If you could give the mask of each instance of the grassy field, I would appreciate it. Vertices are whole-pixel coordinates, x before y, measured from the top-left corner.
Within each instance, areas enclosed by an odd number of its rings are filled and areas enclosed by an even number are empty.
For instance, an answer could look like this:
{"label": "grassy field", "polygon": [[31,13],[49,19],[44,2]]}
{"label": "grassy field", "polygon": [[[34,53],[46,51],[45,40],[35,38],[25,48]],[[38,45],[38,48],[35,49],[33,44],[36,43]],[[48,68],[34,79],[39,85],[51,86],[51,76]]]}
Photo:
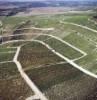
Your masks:
{"label": "grassy field", "polygon": [[24,100],[29,97],[34,95],[34,93],[25,82],[21,77],[20,75],[15,76],[17,77],[13,77],[9,79],[6,80],[4,79],[1,80],[0,78],[0,99],[3,100],[15,100],[13,99],[20,100]]}
{"label": "grassy field", "polygon": [[[93,16],[92,14],[61,14],[59,15],[47,15],[41,16],[43,15],[35,16],[17,17],[6,17],[5,20],[3,20],[4,27],[9,27],[9,29],[14,29],[21,28],[21,23],[29,21],[30,18],[30,24],[31,26],[42,27],[54,27],[55,29],[55,30],[51,32],[47,32],[46,34],[53,34],[57,36],[62,38],[64,40],[75,46],[89,54],[89,55],[83,59],[78,61],[80,62],[79,63],[83,66],[83,65],[87,66],[88,62],[90,67],[91,64],[89,63],[92,60],[95,65],[96,67],[96,63],[95,64],[94,62],[96,62],[96,52],[95,51],[96,47],[96,43],[93,42],[97,42],[97,35],[96,33],[86,29],[82,28],[81,27],[69,24],[70,23],[74,23],[90,27],[90,28],[97,29],[96,25],[92,22],[91,21],[91,20]],[[61,53],[65,56],[71,59],[73,59],[81,56],[82,55],[78,52],[74,50],[66,45],[61,43],[62,42],[57,41],[54,39],[50,39],[45,41],[45,43],[49,44],[52,47],[57,51]],[[42,36],[37,39],[41,40],[48,39],[48,37],[47,37]],[[29,30],[29,32],[33,33],[34,32],[41,32],[37,30]],[[59,23],[61,22],[59,21],[68,22],[68,25],[67,23],[63,24]],[[6,59],[4,54],[0,54],[4,59]],[[84,59],[87,61],[87,65],[86,63],[84,63]],[[15,44],[10,44],[13,45],[20,45],[17,43]],[[26,30],[25,30],[23,31],[28,33],[28,31]],[[2,52],[4,49],[1,49]],[[6,49],[5,49],[6,52],[8,50]],[[7,54],[9,58],[9,54]],[[23,33],[22,31],[20,34]],[[23,27],[25,27],[24,25]],[[18,36],[17,38],[19,38]],[[26,39],[25,37],[24,39]]]}
{"label": "grassy field", "polygon": [[30,42],[32,43],[29,43],[22,47],[19,55],[18,59],[21,63],[24,69],[25,68],[29,67],[27,68],[32,67],[33,68],[37,66],[45,65],[59,62],[64,61],[64,60],[59,57],[46,48],[46,47],[39,43],[35,42]]}
{"label": "grassy field", "polygon": [[8,63],[4,63],[0,64],[0,79],[5,79],[3,80],[16,76],[18,74],[19,74],[16,64],[12,62]]}
{"label": "grassy field", "polygon": [[93,93],[95,91],[97,80],[82,73],[72,66],[68,64],[58,64],[60,65],[56,65],[45,67],[43,67],[39,68],[25,71],[27,74],[31,79],[43,92],[44,93],[45,93],[48,98],[48,99],[53,100],[62,100],[66,99],[73,100],[81,100],[86,99],[84,100],[88,99],[87,100],[91,97],[87,97],[90,95],[93,95],[97,92]]}
{"label": "grassy field", "polygon": [[7,61],[12,61],[14,57],[15,53],[0,53],[0,62]]}
{"label": "grassy field", "polygon": [[0,53],[4,52],[15,51],[16,51],[16,48],[6,48],[2,46],[0,46]]}
{"label": "grassy field", "polygon": [[25,71],[32,80],[38,85],[41,90],[43,90],[47,89],[56,84],[58,84],[64,81],[70,80],[70,79],[74,78],[75,80],[79,78],[80,74],[78,73],[80,72],[76,73],[77,70],[75,69],[74,73],[72,70],[73,67],[71,67],[73,66],[69,67],[68,68],[69,64],[64,65],[66,64],[57,64],[59,65],[54,65],[50,66],[42,67],[34,69],[27,70]]}
{"label": "grassy field", "polygon": [[21,79],[23,78],[21,77],[19,72],[15,63],[11,62],[9,63],[4,63],[0,64],[0,100],[11,100],[15,99],[20,100],[24,100],[28,97],[34,95],[34,93],[29,87],[24,80],[25,79]]}
{"label": "grassy field", "polygon": [[95,23],[91,21],[91,20],[93,16],[94,15],[76,15],[78,16],[73,15],[75,16],[70,17],[72,18],[64,19],[64,21],[69,22],[70,22],[82,25],[87,26],[89,27],[97,30],[97,25],[93,24]]}
{"label": "grassy field", "polygon": [[[97,96],[95,95],[97,92],[97,80],[83,73],[69,64],[64,60],[59,57],[50,50],[40,43],[36,42],[32,42],[26,41],[28,42],[14,42],[5,44],[1,46],[0,47],[0,62],[7,61],[12,61],[15,54],[16,53],[8,53],[6,52],[12,51],[16,51],[16,49],[12,48],[6,48],[9,47],[16,47],[22,45],[18,58],[18,59],[21,64],[23,68],[23,69],[30,78],[39,88],[48,98],[50,100],[65,100],[63,99],[70,100],[97,100]],[[83,57],[83,58],[76,61],[74,62],[76,63],[81,67],[95,74],[97,74],[97,33],[81,27],[75,25],[71,25],[70,23],[74,23],[86,26],[91,28],[97,30],[97,25],[90,21],[93,15],[81,14],[77,15],[73,14],[63,14],[61,15],[47,15],[43,16],[41,15],[37,16],[15,17],[8,17],[3,20],[3,27],[4,29],[9,31],[8,33],[7,31],[3,34],[9,35],[9,34],[38,33],[35,36],[39,34],[39,33],[52,34],[58,37],[74,46],[87,53],[87,56]],[[34,94],[34,92],[30,90],[28,86],[21,77],[17,69],[17,68],[16,64],[12,63],[0,63],[0,100],[14,100],[15,97],[16,99],[17,100],[24,100],[28,97]],[[83,56],[83,54],[69,46],[65,43],[63,43],[56,39],[49,36],[41,35],[36,39],[42,41],[47,44],[56,51],[71,60],[78,58]],[[28,28],[33,26],[39,28],[54,28],[54,30],[52,31],[43,31],[36,29],[28,29],[16,31],[15,29]],[[28,40],[33,38],[33,34],[32,36],[28,35],[29,36],[25,36],[21,37],[22,36],[12,37],[8,38],[8,40],[14,40],[21,39]],[[61,24],[60,21],[67,22],[69,23],[67,23]],[[28,21],[30,20],[30,22],[25,24],[23,23]],[[61,64],[63,62],[66,64]],[[94,97],[93,99],[91,98]]]}
{"label": "grassy field", "polygon": [[[87,56],[83,58],[78,61],[76,61],[77,64],[86,69],[96,74],[97,74],[97,68],[96,67],[97,63],[96,62],[97,56],[96,47],[97,49],[95,40],[96,38],[96,34],[95,36],[92,32],[91,35],[91,39],[90,37],[90,33],[87,32],[87,37],[86,34],[79,33],[75,32],[76,33],[72,33],[65,37],[63,39],[73,45],[86,52],[87,54]],[[95,37],[95,39],[92,38]]]}
{"label": "grassy field", "polygon": [[[29,87],[24,80],[20,75],[20,74],[15,63],[11,62],[7,63],[7,62],[5,63],[0,63],[0,100],[11,100],[15,99],[20,100],[24,100],[30,96],[34,95],[34,93]],[[10,44],[9,42],[9,45],[7,44],[1,46],[0,49],[0,61],[7,61],[12,60],[15,54],[16,53],[7,53],[9,51],[15,50],[14,51],[17,49],[11,48],[5,48],[7,47],[11,47],[12,45],[14,46],[19,45],[22,43],[13,44],[15,43]],[[6,53],[2,53],[2,52],[7,52]]]}
{"label": "grassy field", "polygon": [[85,29],[81,27],[69,24],[70,23],[65,23],[63,24],[61,25],[63,26],[59,26],[64,28],[64,31],[69,32],[73,32],[71,31],[76,32],[78,32],[89,38],[94,39],[92,40],[97,41],[96,37],[95,36],[97,35],[96,32],[91,31],[87,29]]}
{"label": "grassy field", "polygon": [[70,33],[72,34],[67,35],[69,36],[63,37],[63,41],[64,40],[75,46],[84,51],[87,53],[90,53],[91,51],[91,49],[95,49],[96,48],[95,44],[92,44],[89,40],[82,37],[83,36],[78,35],[78,33]]}
{"label": "grassy field", "polygon": [[[46,36],[42,35],[36,39],[41,40],[43,41],[51,47],[56,51],[63,55],[64,56],[70,59],[74,59],[79,57],[83,55],[84,54],[82,54],[78,51],[67,45],[68,44],[63,43],[60,41],[54,38],[51,38],[50,36]],[[43,38],[44,38],[44,39],[43,40]]]}
{"label": "grassy field", "polygon": [[5,19],[4,17],[3,23],[4,27],[9,26],[12,28],[14,28],[18,26],[19,24],[20,26],[20,23],[28,20],[28,18],[26,17],[6,17]]}

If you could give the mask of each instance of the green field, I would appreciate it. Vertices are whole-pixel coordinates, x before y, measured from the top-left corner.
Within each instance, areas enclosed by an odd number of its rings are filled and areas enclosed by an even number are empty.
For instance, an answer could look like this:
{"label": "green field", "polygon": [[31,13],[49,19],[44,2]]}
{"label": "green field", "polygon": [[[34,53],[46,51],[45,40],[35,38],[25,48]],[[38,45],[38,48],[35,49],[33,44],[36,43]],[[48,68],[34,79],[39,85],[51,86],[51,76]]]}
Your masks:
{"label": "green field", "polygon": [[[97,80],[86,73],[84,73],[68,63],[64,60],[66,57],[67,58],[74,63],[76,63],[78,66],[83,68],[96,75],[97,75],[97,32],[93,32],[93,31],[76,25],[70,24],[72,23],[85,26],[95,30],[97,30],[97,25],[93,22],[90,20],[93,18],[94,14],[61,14],[60,15],[56,14],[57,15],[41,15],[35,16],[15,17],[17,16],[11,17],[6,17],[3,21],[3,35],[7,35],[6,36],[10,35],[19,34],[21,35],[25,33],[27,35],[23,36],[17,36],[5,38],[5,41],[9,40],[19,40],[23,39],[25,41],[20,41],[5,43],[7,44],[0,45],[0,100],[15,100],[24,100],[32,95],[34,95],[34,93],[22,78],[20,74],[16,64],[13,62],[6,62],[8,61],[12,61],[15,55],[17,49],[16,47],[21,47],[17,60],[19,61],[22,66],[23,70],[35,84],[46,96],[49,100],[97,100],[97,97],[95,94],[97,93]],[[61,41],[53,37],[45,35],[39,35],[40,33],[45,34],[53,35],[57,37],[63,41]],[[48,30],[42,30],[38,28],[53,28],[55,29],[50,31]],[[32,27],[36,27],[36,29],[32,29],[16,30],[18,29],[27,28],[31,28]],[[40,42],[47,44],[47,45],[52,48],[48,48]],[[85,52],[88,55],[84,55],[81,51]],[[35,40],[39,40],[41,42],[33,41],[33,39]],[[58,57],[61,55],[65,58],[63,59],[60,57]],[[57,54],[56,56],[56,52],[60,55],[58,56]],[[33,35],[29,35],[30,32]],[[35,36],[39,36],[36,39]],[[92,99],[92,97],[96,98],[96,99]],[[16,48],[9,48],[11,47],[15,47]]]}
{"label": "green field", "polygon": [[80,75],[79,71],[78,73],[76,69],[74,70],[73,71],[74,68],[68,64],[59,64],[57,65],[53,65],[45,67],[42,67],[34,69],[27,70],[25,71],[27,74],[32,80],[33,81],[38,85],[41,90],[44,90],[49,88],[54,85],[59,84],[62,82],[70,80],[73,78],[74,80],[78,80]]}
{"label": "green field", "polygon": [[69,64],[58,64],[60,65],[55,65],[51,66],[38,68],[36,69],[32,69],[25,71],[27,74],[31,79],[31,80],[35,82],[35,83],[44,94],[46,94],[46,95],[50,100],[54,100],[54,99],[58,100],[62,100],[67,99],[70,97],[70,100],[81,100],[85,98],[90,99],[88,98],[92,98],[87,96],[92,95],[93,95],[94,92],[92,91],[95,91],[95,86],[97,82],[97,80],[84,74],[80,71],[79,71]]}
{"label": "green field", "polygon": [[24,78],[23,80],[19,72],[15,63],[11,62],[9,63],[0,63],[0,99],[3,100],[13,100],[14,98],[18,100],[19,100],[20,97],[22,100],[24,100],[30,96],[34,95],[34,93],[29,87],[24,80]]}
{"label": "green field", "polygon": [[[77,64],[86,69],[96,74],[97,72],[97,70],[96,65],[97,65],[96,61],[97,57],[96,46],[97,45],[96,42],[97,41],[96,34],[97,36],[96,32],[93,32],[86,29],[84,29],[80,27],[73,25],[67,24],[69,25],[65,24],[64,23],[64,27],[67,28],[67,31],[72,32],[72,30],[76,31],[72,33],[65,37],[62,37],[63,39],[64,40],[75,46],[84,51],[87,53],[87,56],[83,58],[78,61],[76,61]],[[76,22],[73,23],[77,23],[77,21],[77,20],[79,21],[77,18]],[[79,23],[78,21],[79,24],[83,24],[81,23]],[[80,17],[79,18],[80,20]]]}
{"label": "green field", "polygon": [[[92,67],[95,71],[96,67],[96,57],[97,59],[96,52],[96,48],[97,36],[96,32],[91,31],[78,26],[72,25],[69,23],[73,23],[81,25],[86,26],[88,27],[96,30],[97,29],[97,25],[92,22],[94,14],[59,14],[61,15],[55,14],[57,15],[47,15],[41,16],[43,15],[35,16],[17,17],[6,17],[4,21],[3,19],[4,28],[7,29],[7,28],[12,29],[19,29],[31,26],[39,27],[44,28],[44,27],[47,28],[52,27],[56,29],[54,30],[49,32],[42,32],[48,34],[52,34],[59,37],[68,42],[74,46],[82,50],[87,53],[87,56],[80,60],[76,62],[84,68],[88,69],[89,68],[92,72]],[[70,59],[74,59],[82,56],[83,55],[79,52],[64,44],[57,40],[53,39],[54,38],[49,39],[47,39],[51,37],[41,36],[37,39],[44,41],[42,40],[46,40],[44,42],[48,44],[58,52],[66,57],[68,57]],[[1,54],[0,55],[3,59],[1,59],[1,61],[13,59],[11,58],[14,57],[9,55],[8,53],[6,57],[5,55],[7,54]],[[26,31],[28,30],[23,30],[22,32],[18,31],[16,33],[20,32],[21,35],[21,33],[30,32],[30,33],[37,32],[41,32],[38,30],[32,30]],[[15,43],[14,44],[10,44],[10,46],[17,46],[21,44]],[[0,52],[5,51],[9,51],[9,49],[3,49],[1,48]],[[24,27],[22,23],[27,22],[30,21],[30,24],[25,24]],[[65,22],[69,22],[64,24],[60,23],[60,21]],[[25,52],[21,50],[23,54]],[[34,37],[30,37],[30,39],[32,38]],[[24,55],[22,54],[20,53],[20,55]],[[28,55],[31,54],[30,52]],[[26,38],[27,37],[23,38],[26,39]],[[24,57],[20,58],[23,59],[23,58]],[[91,62],[91,63],[88,62],[92,61]],[[14,30],[13,33],[15,32]],[[25,55],[24,58],[26,55],[25,53]],[[12,55],[14,54],[10,54]]]}
{"label": "green field", "polygon": [[0,53],[0,62],[7,61],[12,61],[14,57],[15,53]]}
{"label": "green field", "polygon": [[94,22],[91,22],[93,16],[91,15],[79,15],[81,16],[77,15],[78,16],[73,15],[75,16],[70,17],[72,18],[64,19],[65,20],[63,21],[70,22],[82,25],[87,26],[89,27],[97,30],[97,25],[94,24]]}
{"label": "green field", "polygon": [[0,53],[4,52],[8,52],[13,51],[11,52],[16,51],[16,48],[7,48],[3,46],[0,46]]}
{"label": "green field", "polygon": [[[86,69],[94,73],[96,73],[96,62],[97,56],[96,50],[97,40],[97,36],[96,32],[91,31],[87,29],[75,25],[69,24],[72,23],[73,23],[89,27],[96,30],[97,29],[97,25],[92,22],[94,14],[62,14],[58,15],[47,15],[41,16],[43,15],[35,16],[17,17],[11,17],[5,18],[5,19],[3,23],[5,28],[10,26],[9,30],[10,29],[19,29],[27,27],[32,26],[40,28],[47,28],[51,27],[56,28],[52,31],[45,31],[42,33],[47,34],[49,34],[54,35],[61,38],[65,41],[78,48],[87,53],[87,56],[75,62],[77,63],[77,64]],[[20,53],[20,58],[19,58],[23,65],[23,62],[24,62],[28,63],[24,65],[26,67],[27,65],[32,66],[30,65],[38,63],[38,61],[42,62],[39,64],[44,64],[46,59],[47,65],[49,61],[52,62],[54,61],[49,60],[48,61],[49,57],[48,54],[49,54],[48,50],[46,51],[41,51],[42,47],[39,52],[40,45],[39,48],[38,48],[31,46],[31,50],[25,49],[23,46]],[[68,58],[73,60],[74,59],[81,57],[82,55],[80,52],[75,50],[69,46],[55,39],[48,36],[40,35],[37,39],[42,41],[46,43],[56,51]],[[1,61],[9,60],[12,59],[14,54],[7,54],[0,53],[1,59]],[[16,32],[24,33],[31,33],[42,32],[37,29],[35,30],[23,30],[22,32],[18,31]],[[23,43],[21,42],[15,42],[17,43],[13,43],[5,44],[5,48],[7,46],[18,46]],[[26,59],[23,60],[25,61],[22,61],[23,58],[27,58],[25,57],[27,56],[28,59],[30,59],[34,57],[35,61],[35,62],[32,61],[33,59],[30,61],[26,61]],[[1,47],[0,51],[9,51],[11,50],[7,48],[7,49]],[[44,56],[45,60],[44,59],[40,61],[40,58],[43,57],[39,54],[45,54],[46,52],[48,53]],[[28,35],[29,36],[22,38],[25,39],[30,39],[34,37],[32,35],[32,37]],[[21,23],[26,22],[28,22],[29,20],[30,24],[29,23],[24,25]],[[37,55],[36,59],[34,54],[35,52],[38,56]],[[56,59],[55,62],[57,59],[56,55],[54,59]],[[29,47],[26,45],[27,47],[25,48],[29,48],[30,46]],[[61,21],[65,24],[59,22]],[[39,59],[37,59],[38,57],[39,55]],[[69,23],[66,23],[64,22],[68,22]],[[28,56],[26,55],[30,55],[31,56]]]}
{"label": "green field", "polygon": [[40,43],[34,42],[30,42],[32,43],[28,43],[22,47],[19,55],[18,59],[21,63],[23,67],[23,68],[27,68],[31,67],[34,68],[38,66],[51,64],[54,63],[65,61],[53,53],[48,49]]}
{"label": "green field", "polygon": [[16,76],[18,74],[19,74],[16,64],[12,62],[8,63],[4,63],[0,64],[0,79],[6,79]]}
{"label": "green field", "polygon": [[15,76],[17,77],[12,77],[8,79],[3,79],[1,80],[0,78],[0,99],[3,100],[11,100],[15,99],[19,100],[20,97],[22,99],[20,100],[24,100],[29,97],[34,95],[34,93],[25,82],[24,79],[22,79],[20,75]]}
{"label": "green field", "polygon": [[[84,54],[82,54],[78,51],[64,43],[63,43],[60,41],[54,38],[51,38],[49,35],[48,37],[43,35],[42,35],[36,39],[41,40],[43,41],[50,46],[50,47],[64,56],[70,59],[74,59],[79,57],[83,55]],[[44,38],[44,39],[43,40],[43,38]]]}

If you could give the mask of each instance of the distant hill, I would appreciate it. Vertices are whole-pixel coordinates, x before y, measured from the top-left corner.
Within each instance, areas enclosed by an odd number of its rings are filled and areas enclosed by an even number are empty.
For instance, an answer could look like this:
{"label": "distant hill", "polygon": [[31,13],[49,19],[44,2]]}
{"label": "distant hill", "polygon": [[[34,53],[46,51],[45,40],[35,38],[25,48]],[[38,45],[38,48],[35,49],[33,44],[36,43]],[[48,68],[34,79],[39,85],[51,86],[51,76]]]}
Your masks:
{"label": "distant hill", "polygon": [[79,1],[81,0],[74,0],[76,1],[72,0],[74,1],[70,0],[72,1],[64,0],[66,1],[61,0],[63,1],[57,0],[50,0],[46,1],[40,1],[26,2],[9,2],[11,1],[7,2],[3,2],[5,1],[0,2],[0,14],[1,16],[4,15],[10,16],[15,14],[19,12],[25,11],[29,8],[44,7],[83,7],[81,8],[88,7],[97,7],[97,1],[93,0],[89,0],[87,1],[83,0]]}
{"label": "distant hill", "polygon": [[9,2],[11,1],[7,2],[3,2],[5,1],[0,2],[0,7],[2,5],[9,6],[13,6],[11,5],[16,6],[27,6],[28,5],[30,7],[46,7],[51,6],[49,7],[57,6],[55,7],[62,6],[97,6],[97,0],[70,0],[72,1],[68,0],[61,0],[63,1],[59,0],[49,0],[45,1],[40,1],[26,2]]}

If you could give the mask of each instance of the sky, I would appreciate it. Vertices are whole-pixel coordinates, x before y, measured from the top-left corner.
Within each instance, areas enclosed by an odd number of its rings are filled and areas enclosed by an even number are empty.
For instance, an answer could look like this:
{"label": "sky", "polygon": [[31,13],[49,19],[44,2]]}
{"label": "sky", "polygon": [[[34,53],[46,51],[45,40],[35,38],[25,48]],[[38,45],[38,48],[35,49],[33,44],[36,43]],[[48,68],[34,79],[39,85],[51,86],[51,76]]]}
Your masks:
{"label": "sky", "polygon": [[[0,0],[0,1],[20,1],[21,2],[21,1],[48,1],[48,0]],[[87,0],[58,0],[58,1],[87,1]],[[97,1],[97,0],[88,0],[88,1]],[[55,0],[51,0],[51,1],[55,1]],[[57,0],[56,1],[57,1]]]}

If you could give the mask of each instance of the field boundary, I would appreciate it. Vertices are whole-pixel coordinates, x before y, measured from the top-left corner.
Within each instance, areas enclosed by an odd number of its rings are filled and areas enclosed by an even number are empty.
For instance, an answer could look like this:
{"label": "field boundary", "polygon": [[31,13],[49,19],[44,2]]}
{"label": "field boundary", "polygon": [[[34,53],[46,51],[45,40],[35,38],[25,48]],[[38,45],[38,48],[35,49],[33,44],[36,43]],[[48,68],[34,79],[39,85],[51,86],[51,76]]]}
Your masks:
{"label": "field boundary", "polygon": [[69,24],[77,26],[91,31],[97,33],[97,30],[90,28],[86,26],[84,26],[80,24],[73,23],[69,22],[64,22],[60,21],[60,23],[65,24]]}
{"label": "field boundary", "polygon": [[[17,66],[18,70],[23,78],[26,82],[28,85],[28,87],[29,85],[32,90],[32,91],[36,92],[35,93],[39,98],[39,99],[43,100],[47,100],[47,99],[41,92],[37,87],[31,80],[25,72],[23,71],[22,66],[18,60],[17,61],[18,57],[18,56],[20,52],[22,46],[18,46],[20,47],[17,47],[17,50],[13,60],[13,62],[15,62]],[[34,100],[34,98],[31,99]],[[32,95],[32,97],[33,97],[33,96]]]}

